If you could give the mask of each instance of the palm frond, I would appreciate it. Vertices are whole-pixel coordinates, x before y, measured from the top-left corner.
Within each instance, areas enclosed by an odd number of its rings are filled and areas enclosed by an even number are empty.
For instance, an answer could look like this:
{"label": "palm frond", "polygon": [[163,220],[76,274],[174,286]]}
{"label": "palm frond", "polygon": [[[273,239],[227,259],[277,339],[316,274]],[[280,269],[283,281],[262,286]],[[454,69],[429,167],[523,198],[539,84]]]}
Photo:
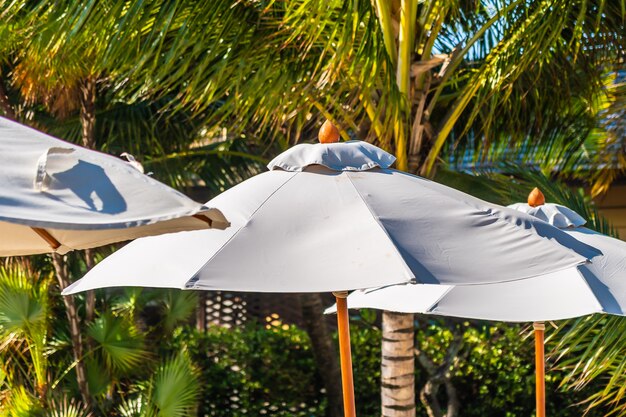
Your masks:
{"label": "palm frond", "polygon": [[0,330],[5,340],[18,338],[25,341],[29,354],[29,361],[32,365],[36,380],[36,388],[38,389],[46,384],[47,374],[46,376],[47,361],[45,353],[49,322],[48,293],[47,280],[30,276],[21,268],[15,266],[11,267],[0,267]]}
{"label": "palm frond", "polygon": [[[148,0],[126,7],[115,3],[53,4],[41,0],[34,22],[47,35],[36,40],[56,52],[76,46],[101,70],[115,95],[127,103],[156,98],[176,97],[169,108],[203,113],[203,124],[211,128],[228,126],[230,133],[260,136],[265,143],[292,143],[319,113],[336,120],[347,138],[349,129],[402,155],[408,151],[405,146],[421,147],[407,139],[428,130],[426,151],[429,155],[425,170],[434,165],[452,134],[455,141],[468,141],[480,158],[501,145],[512,149],[540,146],[544,155],[565,144],[572,150],[560,155],[566,158],[583,143],[570,129],[564,137],[553,132],[578,119],[586,131],[595,117],[593,110],[576,114],[565,112],[573,99],[589,104],[602,76],[622,60],[625,41],[623,30],[625,1],[606,2],[602,0],[507,2],[419,2],[413,19],[404,21],[411,34],[403,38],[409,45],[400,44],[389,34],[407,10],[389,10],[366,1],[324,2],[293,0],[287,2],[223,1],[208,2]],[[411,90],[398,88],[398,73],[407,81],[406,64],[399,73],[396,50],[413,56]],[[103,42],[88,48],[82,47],[84,33],[102,33]],[[435,53],[446,56],[438,66],[430,61]]]}
{"label": "palm frond", "polygon": [[112,371],[129,371],[145,363],[149,355],[144,346],[144,339],[128,321],[120,317],[116,317],[109,314],[104,314],[98,318],[89,326],[87,334],[95,341],[97,350],[107,367]]}
{"label": "palm frond", "polygon": [[47,408],[43,415],[45,417],[90,417],[93,415],[81,403],[63,396],[62,398],[54,400],[47,404]]}
{"label": "palm frond", "polygon": [[164,319],[163,326],[166,331],[170,332],[178,325],[182,323],[188,322],[195,312],[198,304],[198,297],[196,292],[190,291],[167,290],[163,302],[163,313]]}
{"label": "palm frond", "polygon": [[37,399],[22,386],[18,386],[13,388],[8,394],[3,403],[3,406],[0,410],[0,416],[5,417],[31,417],[41,412],[42,408]]}
{"label": "palm frond", "polygon": [[47,289],[45,280],[39,285],[21,269],[0,267],[0,324],[5,332],[11,332],[16,331],[28,337],[36,336],[43,327],[44,331],[47,321]]}
{"label": "palm frond", "polygon": [[122,417],[145,417],[146,413],[146,402],[143,396],[139,396],[132,398],[124,398],[121,403],[118,409],[119,415]]}
{"label": "palm frond", "polygon": [[165,361],[158,369],[150,385],[146,417],[148,416],[161,417],[184,417],[190,415],[196,407],[199,399],[200,390],[197,372],[193,364],[186,354],[182,353]]}
{"label": "palm frond", "polygon": [[[458,72],[457,79],[461,84],[458,95],[452,99],[449,111],[443,120],[430,162],[437,152],[443,149],[444,137],[455,130],[457,139],[473,128],[475,137],[474,145],[479,157],[487,155],[493,143],[507,145],[514,149],[526,135],[531,135],[530,145],[544,145],[552,143],[553,137],[541,135],[541,131],[559,122],[559,115],[569,110],[572,100],[581,100],[588,105],[594,100],[593,94],[601,88],[603,76],[618,66],[623,55],[625,40],[619,22],[623,20],[623,1],[610,5],[604,2],[537,2],[523,2],[515,9],[503,17],[502,36],[498,44],[490,50],[483,60],[468,64]],[[589,118],[598,116],[591,105],[584,114],[587,124],[574,140],[562,141],[561,145],[580,146],[590,128]],[[601,10],[607,14],[604,21],[595,15],[594,10]]]}

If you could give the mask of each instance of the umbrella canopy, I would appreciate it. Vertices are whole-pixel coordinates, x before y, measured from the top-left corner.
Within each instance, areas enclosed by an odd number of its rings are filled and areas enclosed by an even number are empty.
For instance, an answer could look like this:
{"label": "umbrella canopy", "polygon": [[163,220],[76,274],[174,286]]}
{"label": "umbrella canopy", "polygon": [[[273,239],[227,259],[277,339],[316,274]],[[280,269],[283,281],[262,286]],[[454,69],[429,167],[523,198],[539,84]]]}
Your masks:
{"label": "umbrella canopy", "polygon": [[[467,286],[421,285],[397,285],[368,290],[355,291],[348,298],[347,302],[351,308],[373,308],[406,313],[423,313],[488,320],[516,322],[535,322],[537,416],[545,417],[544,346],[544,321],[563,319],[601,312],[611,314],[624,315],[626,311],[626,243],[583,227],[586,222],[582,217],[567,207],[554,204],[544,204],[541,192],[535,188],[529,197],[529,203],[538,193],[540,202],[538,206],[522,203],[511,205],[510,208],[529,214],[559,228],[576,240],[599,249],[602,254],[593,258],[591,263],[524,280]],[[333,306],[325,312],[330,313],[337,311],[337,306]]]}
{"label": "umbrella canopy", "polygon": [[[83,278],[64,290],[64,295],[101,287],[132,286],[272,292],[311,292],[334,291],[339,305],[338,324],[345,416],[356,416],[353,388],[347,310],[344,290],[408,282],[454,284],[517,280],[571,268],[598,254],[594,248],[575,242],[567,234],[527,214],[490,204],[436,183],[388,168],[396,158],[374,146],[360,141],[344,143],[301,144],[280,155],[269,164],[269,171],[241,183],[207,203],[224,212],[234,225],[226,231],[194,231],[141,239],[126,246],[96,266]],[[573,250],[560,245],[567,240]]]}
{"label": "umbrella canopy", "polygon": [[[485,202],[437,183],[388,168],[395,158],[372,145],[357,140],[346,143],[299,145],[282,154],[269,164],[270,171],[247,180],[207,203],[220,209],[233,223],[225,232],[208,230],[166,235],[137,240],[112,255],[67,289],[66,294],[102,287],[139,286],[269,292],[316,292],[345,290],[411,282],[455,285],[519,280],[573,267],[598,254],[595,249],[576,241],[565,233],[527,214]],[[558,243],[566,243],[575,250],[568,249]]]}
{"label": "umbrella canopy", "polygon": [[229,224],[219,210],[208,208],[191,200],[175,190],[143,174],[130,164],[118,158],[68,143],[4,118],[0,118],[0,237],[0,256],[26,255],[56,251],[62,253],[75,249],[84,249],[155,234],[212,227],[224,228]]}
{"label": "umbrella canopy", "polygon": [[583,227],[586,222],[582,217],[567,207],[551,204],[534,207],[524,204],[513,204],[511,208],[525,212],[550,223],[577,240],[600,250],[602,255],[593,258],[591,263],[539,277],[510,282],[469,286],[413,285],[392,286],[355,292],[348,297],[350,308],[376,308],[390,311],[434,314],[497,321],[522,322],[558,320],[598,313],[624,315],[626,311],[626,243]]}

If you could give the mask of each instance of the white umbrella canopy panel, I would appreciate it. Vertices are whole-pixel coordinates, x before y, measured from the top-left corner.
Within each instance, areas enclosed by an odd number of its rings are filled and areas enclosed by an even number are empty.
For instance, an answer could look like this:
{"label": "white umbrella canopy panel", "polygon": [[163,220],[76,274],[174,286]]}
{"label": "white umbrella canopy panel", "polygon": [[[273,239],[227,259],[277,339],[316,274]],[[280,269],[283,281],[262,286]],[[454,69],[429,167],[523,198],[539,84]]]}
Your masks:
{"label": "white umbrella canopy panel", "polygon": [[0,237],[0,256],[26,255],[56,251],[62,253],[75,249],[84,249],[155,234],[212,227],[223,228],[228,226],[227,220],[220,212],[197,203],[175,190],[143,174],[128,163],[118,158],[68,143],[4,118],[0,118]]}
{"label": "white umbrella canopy panel", "polygon": [[[472,319],[511,322],[527,322],[561,320],[604,311],[602,301],[598,298],[576,267],[541,276],[520,280],[501,283],[462,286],[446,285],[418,284],[396,285],[356,291],[348,295],[348,304],[352,309],[372,308],[403,313],[431,314]],[[336,306],[331,306],[325,313],[332,313],[336,312]]]}
{"label": "white umbrella canopy panel", "polygon": [[[454,285],[518,280],[570,268],[598,254],[594,248],[574,242],[567,234],[529,215],[488,203],[431,181],[391,169],[392,156],[367,143],[355,141],[333,144],[299,145],[282,154],[269,165],[271,171],[256,176],[221,194],[206,204],[221,210],[233,224],[224,232],[207,230],[159,236],[137,240],[112,255],[67,289],[65,294],[105,287],[126,286],[146,286],[194,289],[267,292],[313,292],[338,291],[412,282]],[[575,250],[566,248],[557,242],[570,242]]]}

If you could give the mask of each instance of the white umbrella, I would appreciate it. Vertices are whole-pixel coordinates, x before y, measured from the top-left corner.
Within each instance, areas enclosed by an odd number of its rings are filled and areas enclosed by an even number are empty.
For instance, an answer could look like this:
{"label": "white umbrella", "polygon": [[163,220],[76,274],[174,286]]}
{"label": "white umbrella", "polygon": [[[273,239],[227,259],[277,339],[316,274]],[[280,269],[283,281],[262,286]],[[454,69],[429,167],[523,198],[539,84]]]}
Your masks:
{"label": "white umbrella", "polygon": [[[516,280],[574,267],[598,252],[587,245],[575,245],[575,251],[562,247],[557,241],[570,239],[568,235],[529,215],[491,204],[436,183],[389,168],[395,158],[375,146],[359,141],[344,143],[299,145],[280,155],[269,164],[270,171],[247,180],[207,203],[218,208],[231,220],[232,226],[224,232],[210,230],[179,233],[136,240],[101,262],[83,278],[66,289],[64,294],[106,287],[133,286],[268,292],[336,292],[341,311],[338,318],[346,416],[355,416],[345,295],[337,293],[352,289],[409,282],[453,284]],[[485,267],[494,274],[484,274]]]}
{"label": "white umbrella", "polygon": [[229,224],[218,210],[208,208],[191,200],[182,194],[140,172],[130,164],[118,158],[68,143],[4,118],[0,119],[0,256],[26,255],[56,251],[62,254],[73,249],[84,249],[155,234],[213,227],[224,228]]}
{"label": "white umbrella", "polygon": [[[543,322],[571,318],[596,313],[624,315],[626,311],[626,243],[583,227],[586,222],[582,217],[567,207],[554,204],[546,204],[535,207],[522,203],[508,206],[529,214],[562,229],[567,234],[579,241],[599,249],[603,254],[593,258],[592,262],[573,269],[559,271],[539,277],[509,282],[468,286],[440,285],[399,285],[367,290],[356,291],[347,298],[351,308],[371,308],[408,313],[419,313],[508,322],[535,322],[537,375],[538,417],[545,416],[545,396],[543,346]],[[331,307],[327,312],[334,312],[336,307]]]}

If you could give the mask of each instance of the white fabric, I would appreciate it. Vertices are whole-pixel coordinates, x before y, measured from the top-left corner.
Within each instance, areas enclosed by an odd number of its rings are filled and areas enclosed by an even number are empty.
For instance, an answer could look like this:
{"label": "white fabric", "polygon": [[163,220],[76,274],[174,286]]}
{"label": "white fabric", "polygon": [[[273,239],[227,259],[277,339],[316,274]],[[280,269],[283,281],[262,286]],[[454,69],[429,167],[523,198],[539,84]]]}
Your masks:
{"label": "white fabric", "polygon": [[397,159],[392,155],[373,145],[366,142],[354,140],[353,141],[323,144],[300,144],[293,147],[274,158],[268,165],[268,169],[272,170],[277,168],[289,171],[301,171],[305,168],[312,165],[321,165],[336,171],[362,171],[377,167],[382,168],[389,168]]}
{"label": "white fabric", "polygon": [[517,203],[509,206],[508,207],[531,215],[549,223],[554,226],[559,228],[578,227],[585,225],[586,221],[582,216],[567,207],[558,204],[548,203],[534,207],[526,203]]}
{"label": "white fabric", "polygon": [[[370,289],[357,290],[351,293],[348,298],[348,305],[350,309],[372,308],[389,311],[403,313],[423,312],[424,313],[430,312],[434,304],[442,298],[448,291],[456,287],[449,285],[417,284],[402,284]],[[326,309],[325,314],[329,314],[336,313],[336,304]],[[521,282],[528,281],[523,279]]]}
{"label": "white fabric", "polygon": [[[349,295],[348,304],[350,308],[370,308],[407,313],[422,313],[485,320],[516,322],[544,321],[570,318],[603,311],[602,306],[576,268],[571,268],[539,277],[502,283],[460,286],[448,286],[421,284],[398,285],[366,291],[356,291]],[[326,313],[336,313],[336,306],[326,309]]]}
{"label": "white fabric", "polygon": [[[564,319],[601,312],[618,315],[626,315],[626,242],[603,235],[581,226],[576,229],[565,229],[567,234],[600,250],[603,254],[593,258],[591,263],[537,278],[501,283],[464,286],[448,286],[444,291],[435,285],[405,285],[385,287],[373,290],[353,292],[348,298],[349,308],[374,308],[392,311],[435,314],[488,320],[518,322],[541,321]],[[334,305],[327,312],[335,312]]]}
{"label": "white fabric", "polygon": [[[224,232],[210,230],[166,235],[137,240],[124,247],[99,264],[83,278],[68,288],[66,294],[102,287],[129,286],[168,287],[172,288],[269,292],[318,292],[364,288],[415,281],[448,285],[511,281],[571,268],[598,254],[597,250],[574,240],[567,234],[531,216],[485,202],[439,184],[394,170],[377,168],[366,171],[333,171],[317,164],[298,171],[272,170],[243,182],[207,203],[221,210],[233,224]],[[575,241],[572,251],[556,242]],[[342,146],[333,149],[337,160],[342,160]]]}
{"label": "white fabric", "polygon": [[581,272],[589,286],[602,305],[602,311],[611,314],[626,315],[626,242],[599,233],[583,227],[565,230],[566,233],[587,244],[592,245],[602,251],[603,255],[593,258],[592,263],[579,267]]}
{"label": "white fabric", "polygon": [[0,256],[23,255],[50,252],[51,246],[30,228],[44,229],[63,245],[58,251],[88,248],[147,235],[208,227],[207,221],[188,217],[197,214],[212,220],[214,227],[227,227],[227,221],[218,210],[206,208],[173,189],[141,173],[121,159],[65,142],[6,119],[0,117]]}

